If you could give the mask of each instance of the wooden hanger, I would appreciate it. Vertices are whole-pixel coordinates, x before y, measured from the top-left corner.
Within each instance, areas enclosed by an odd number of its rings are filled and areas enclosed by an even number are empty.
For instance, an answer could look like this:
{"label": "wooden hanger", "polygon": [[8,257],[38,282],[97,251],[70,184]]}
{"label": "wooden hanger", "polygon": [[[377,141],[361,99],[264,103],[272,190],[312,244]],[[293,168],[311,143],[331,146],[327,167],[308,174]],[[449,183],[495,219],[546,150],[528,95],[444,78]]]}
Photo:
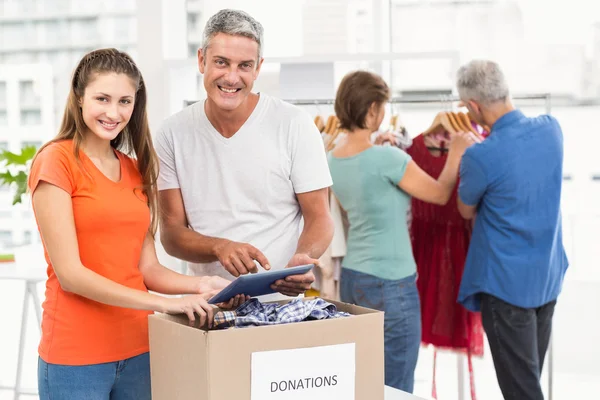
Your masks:
{"label": "wooden hanger", "polygon": [[325,125],[324,131],[323,132],[327,134],[330,134],[331,130],[331,127],[334,122],[335,115],[330,115],[329,116]]}
{"label": "wooden hanger", "polygon": [[478,133],[473,127],[470,120],[467,115],[461,112],[458,112],[454,114],[457,116],[457,120],[461,123],[461,127],[462,125],[464,131],[473,133],[478,134]]}
{"label": "wooden hanger", "polygon": [[332,119],[332,123],[330,127],[329,133],[334,136],[337,132],[339,128],[339,118],[336,118],[338,117],[334,115]]}
{"label": "wooden hanger", "polygon": [[460,112],[459,114],[458,112],[459,119],[462,119],[464,124],[469,128],[466,130],[472,132],[476,137],[482,141],[484,139],[482,135],[474,128],[471,122],[471,120],[467,114]]}
{"label": "wooden hanger", "polygon": [[437,113],[432,123],[429,128],[422,133],[422,135],[427,135],[438,132],[442,129],[451,134],[457,133],[455,128],[454,128],[445,112],[441,112]]}
{"label": "wooden hanger", "polygon": [[334,149],[336,144],[336,140],[342,131],[339,127],[339,119],[336,117],[334,117],[334,121],[332,125],[331,126],[333,127],[331,133],[329,134],[329,138],[326,144],[326,151],[328,152]]}
{"label": "wooden hanger", "polygon": [[395,114],[390,118],[390,131],[394,132],[395,131],[397,130],[398,116],[399,115]]}
{"label": "wooden hanger", "polygon": [[319,115],[317,115],[314,120],[314,122],[318,129],[321,133],[323,132],[325,128],[325,124],[323,122],[323,118]]}
{"label": "wooden hanger", "polygon": [[463,131],[465,129],[463,128],[462,128],[456,116],[453,112],[446,112],[446,114],[455,132]]}

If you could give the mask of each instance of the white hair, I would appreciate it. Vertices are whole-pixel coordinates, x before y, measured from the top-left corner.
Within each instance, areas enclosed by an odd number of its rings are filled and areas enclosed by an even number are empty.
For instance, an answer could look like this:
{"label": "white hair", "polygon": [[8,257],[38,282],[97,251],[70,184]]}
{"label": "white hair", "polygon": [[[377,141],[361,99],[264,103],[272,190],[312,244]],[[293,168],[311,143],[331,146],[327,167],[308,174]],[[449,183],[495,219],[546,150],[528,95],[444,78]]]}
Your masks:
{"label": "white hair", "polygon": [[242,36],[252,39],[258,43],[258,59],[262,58],[263,28],[261,24],[244,11],[228,9],[224,9],[211,16],[206,25],[203,35],[202,49],[205,54],[211,40],[217,33],[223,33],[231,35]]}
{"label": "white hair", "polygon": [[460,99],[464,101],[475,101],[484,105],[490,105],[499,102],[505,102],[509,96],[509,89],[503,73],[498,64],[492,61],[484,60],[474,60],[459,68],[457,75],[457,88]]}

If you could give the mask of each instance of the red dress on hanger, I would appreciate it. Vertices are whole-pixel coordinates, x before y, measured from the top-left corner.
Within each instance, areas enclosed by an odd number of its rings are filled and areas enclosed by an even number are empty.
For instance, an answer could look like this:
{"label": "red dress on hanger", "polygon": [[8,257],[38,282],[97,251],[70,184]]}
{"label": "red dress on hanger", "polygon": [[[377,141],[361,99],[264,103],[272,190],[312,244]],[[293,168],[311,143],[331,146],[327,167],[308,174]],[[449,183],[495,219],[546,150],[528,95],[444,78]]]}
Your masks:
{"label": "red dress on hanger", "polygon": [[[483,329],[480,314],[467,311],[464,307],[457,302],[457,298],[472,231],[472,221],[461,218],[457,206],[457,187],[445,206],[434,205],[413,198],[411,204],[411,213],[410,234],[418,275],[417,284],[420,296],[422,323],[422,343],[445,349],[461,350],[468,355],[469,367],[471,374],[471,385],[472,399],[475,395],[472,371],[471,355],[483,356]],[[432,155],[426,145],[423,136],[420,135],[413,139],[412,145],[407,151],[418,166],[435,179],[440,176],[448,154],[444,153],[438,157]],[[434,398],[435,396],[435,369],[434,371]]]}

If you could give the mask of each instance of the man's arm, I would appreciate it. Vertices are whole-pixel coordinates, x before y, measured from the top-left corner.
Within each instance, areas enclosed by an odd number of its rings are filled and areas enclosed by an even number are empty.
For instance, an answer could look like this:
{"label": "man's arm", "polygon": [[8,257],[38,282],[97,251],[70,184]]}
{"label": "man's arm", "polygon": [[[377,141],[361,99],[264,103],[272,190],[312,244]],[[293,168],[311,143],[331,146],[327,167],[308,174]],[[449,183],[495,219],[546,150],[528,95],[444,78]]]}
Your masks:
{"label": "man's arm", "polygon": [[331,217],[329,205],[328,188],[323,188],[310,192],[297,194],[298,199],[304,221],[303,231],[300,236],[296,252],[296,254],[305,254],[314,259],[318,259],[325,251],[330,244],[333,237],[334,229],[333,221]]}
{"label": "man's arm", "polygon": [[[331,217],[328,199],[328,188],[323,188],[318,190],[297,194],[297,196],[304,220],[303,230],[300,236],[296,252],[292,258],[288,263],[287,267],[313,263],[318,265],[318,259],[325,251],[331,242],[333,237],[334,229],[333,221]],[[291,276],[283,280],[277,281],[273,286],[274,289],[284,294],[291,296],[295,296],[309,289],[315,278],[313,272],[306,273],[308,274]]]}
{"label": "man's arm", "polygon": [[477,208],[487,189],[487,179],[483,165],[467,154],[462,157],[460,168],[460,177],[457,200],[457,205],[459,212],[464,219],[473,219],[476,214]]}
{"label": "man's arm", "polygon": [[459,197],[457,201],[458,209],[461,216],[465,219],[472,219],[474,218],[476,214],[476,210],[477,206],[475,205],[466,205]]}
{"label": "man's arm", "polygon": [[250,244],[236,242],[225,239],[206,236],[194,231],[189,228],[180,188],[159,191],[160,215],[160,234],[161,242],[167,253],[175,257],[189,262],[202,263],[220,261],[224,268],[234,276],[257,272],[256,259],[264,269],[270,269],[270,265],[264,254]]}

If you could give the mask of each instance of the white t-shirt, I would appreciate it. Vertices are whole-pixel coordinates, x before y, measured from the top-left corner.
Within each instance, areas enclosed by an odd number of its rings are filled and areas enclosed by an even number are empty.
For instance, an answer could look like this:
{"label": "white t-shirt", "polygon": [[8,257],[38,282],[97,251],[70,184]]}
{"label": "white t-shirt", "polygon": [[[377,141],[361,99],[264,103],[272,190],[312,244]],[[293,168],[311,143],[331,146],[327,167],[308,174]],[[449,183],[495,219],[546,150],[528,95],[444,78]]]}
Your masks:
{"label": "white t-shirt", "polygon": [[[261,93],[258,103],[249,118],[234,136],[225,139],[212,125],[205,114],[203,101],[191,105],[166,120],[156,136],[155,145],[160,161],[159,190],[180,188],[188,222],[191,229],[204,235],[249,243],[262,251],[269,260],[272,270],[284,268],[297,249],[302,213],[295,195],[331,186],[332,182],[321,137],[309,114],[298,107]],[[189,272],[195,275],[218,275],[228,279],[234,279],[219,262],[203,264],[188,263]]]}

